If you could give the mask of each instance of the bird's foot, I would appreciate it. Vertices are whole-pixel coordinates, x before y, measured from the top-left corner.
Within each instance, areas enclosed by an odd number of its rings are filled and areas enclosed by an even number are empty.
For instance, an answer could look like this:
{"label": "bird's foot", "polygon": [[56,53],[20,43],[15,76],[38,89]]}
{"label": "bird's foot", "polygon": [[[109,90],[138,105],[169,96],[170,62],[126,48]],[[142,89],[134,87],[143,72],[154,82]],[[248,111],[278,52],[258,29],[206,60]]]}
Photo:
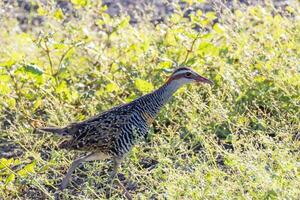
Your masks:
{"label": "bird's foot", "polygon": [[[123,195],[129,200],[133,199],[132,198],[130,194],[127,190],[125,186],[124,186],[122,182],[119,178],[119,174],[112,172],[110,175],[108,182],[109,182],[109,190],[107,192],[106,197],[109,198],[113,195],[110,194],[112,194],[112,190],[115,189],[114,184],[115,180],[117,183],[117,184],[122,190]],[[121,179],[123,179],[122,177]]]}
{"label": "bird's foot", "polygon": [[121,187],[123,191],[123,195],[129,200],[132,200],[132,198],[130,194],[127,190],[126,188],[118,178],[118,182],[117,180],[119,186]]}

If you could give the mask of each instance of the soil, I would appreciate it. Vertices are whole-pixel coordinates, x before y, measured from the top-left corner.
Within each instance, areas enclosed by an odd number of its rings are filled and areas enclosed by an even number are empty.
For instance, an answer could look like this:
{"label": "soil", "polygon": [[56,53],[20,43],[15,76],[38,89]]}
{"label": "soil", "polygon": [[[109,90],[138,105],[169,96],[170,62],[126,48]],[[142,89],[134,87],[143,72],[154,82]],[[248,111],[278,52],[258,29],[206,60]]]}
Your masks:
{"label": "soil", "polygon": [[[265,4],[265,0],[237,0],[239,1],[231,0],[207,0],[203,3],[198,3],[190,5],[182,1],[174,0],[103,0],[102,4],[108,7],[106,11],[110,16],[118,16],[122,14],[126,14],[130,16],[130,24],[136,24],[141,23],[146,20],[150,20],[152,23],[156,24],[165,22],[166,18],[170,15],[175,12],[176,2],[178,2],[180,7],[184,12],[184,16],[188,18],[190,14],[198,10],[202,10],[203,12],[214,11],[218,13],[222,12],[224,9],[228,10],[240,9],[249,6],[259,4],[263,6]],[[17,19],[21,30],[25,32],[35,26],[40,26],[44,24],[45,19],[37,14],[38,4],[34,4],[32,0],[3,0],[3,5],[0,11],[0,21],[3,16],[9,16]],[[65,16],[73,17],[77,17],[76,10],[73,5],[69,0],[56,0],[56,7],[61,9]],[[284,8],[290,4],[292,0],[273,0],[275,8]],[[47,0],[39,0],[39,4],[47,4]]]}

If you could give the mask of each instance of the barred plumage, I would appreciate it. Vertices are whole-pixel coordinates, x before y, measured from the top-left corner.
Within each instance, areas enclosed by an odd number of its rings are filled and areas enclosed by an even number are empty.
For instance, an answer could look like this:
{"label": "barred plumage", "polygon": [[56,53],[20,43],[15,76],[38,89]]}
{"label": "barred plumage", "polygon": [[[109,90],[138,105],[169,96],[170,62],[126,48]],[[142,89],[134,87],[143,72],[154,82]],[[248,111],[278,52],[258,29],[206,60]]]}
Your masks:
{"label": "barred plumage", "polygon": [[63,128],[56,128],[52,127],[46,128],[41,128],[40,130],[59,134],[65,136],[67,135],[70,139],[61,143],[60,147],[65,149],[86,151],[91,153],[74,161],[62,183],[60,189],[64,189],[67,185],[70,177],[72,173],[81,162],[93,160],[100,160],[112,157],[115,163],[114,170],[112,177],[116,174],[117,169],[124,155],[129,152],[134,144],[141,138],[145,137],[148,133],[148,129],[161,108],[165,104],[166,104],[175,91],[184,84],[195,81],[202,82],[213,83],[207,79],[202,77],[194,71],[186,67],[182,67],[174,71],[173,73],[166,83],[161,87],[153,92],[143,96],[127,104],[115,107],[92,118],[78,123],[73,123]]}

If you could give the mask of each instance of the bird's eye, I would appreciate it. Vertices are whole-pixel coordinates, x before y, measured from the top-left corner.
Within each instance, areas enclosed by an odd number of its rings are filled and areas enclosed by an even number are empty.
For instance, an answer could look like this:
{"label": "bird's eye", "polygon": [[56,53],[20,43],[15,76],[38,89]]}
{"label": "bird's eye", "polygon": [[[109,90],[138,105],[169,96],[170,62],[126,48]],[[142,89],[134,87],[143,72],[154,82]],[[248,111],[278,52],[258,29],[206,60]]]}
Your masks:
{"label": "bird's eye", "polygon": [[185,75],[187,77],[189,77],[193,74],[191,72],[187,72]]}

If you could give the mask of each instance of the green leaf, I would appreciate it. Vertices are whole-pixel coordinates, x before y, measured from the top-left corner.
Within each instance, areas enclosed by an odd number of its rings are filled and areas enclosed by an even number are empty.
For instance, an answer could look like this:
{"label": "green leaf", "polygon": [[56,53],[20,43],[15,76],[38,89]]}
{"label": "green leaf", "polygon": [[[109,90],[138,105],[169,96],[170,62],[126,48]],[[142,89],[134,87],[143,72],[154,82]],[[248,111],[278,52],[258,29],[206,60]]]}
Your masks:
{"label": "green leaf", "polygon": [[16,62],[15,60],[7,59],[7,60],[0,62],[0,67],[7,66],[5,67],[10,67],[14,65]]}
{"label": "green leaf", "polygon": [[33,173],[35,172],[34,169],[36,165],[36,161],[31,162],[33,163],[28,164],[22,169],[18,171],[18,175],[23,176],[25,176],[29,174],[29,173]]}
{"label": "green leaf", "polygon": [[115,92],[119,90],[119,88],[117,84],[115,83],[110,83],[106,85],[106,91],[109,92]]}
{"label": "green leaf", "polygon": [[7,101],[7,103],[10,109],[11,108],[12,110],[12,108],[16,108],[16,100],[13,98],[9,98]]}
{"label": "green leaf", "polygon": [[10,159],[2,158],[0,160],[0,169],[2,169],[10,167],[10,166],[13,162],[13,158]]}
{"label": "green leaf", "polygon": [[32,64],[27,64],[29,65],[25,65],[24,68],[25,72],[26,72],[36,75],[41,75],[45,72],[36,65]]}
{"label": "green leaf", "polygon": [[211,21],[217,18],[217,17],[215,12],[207,12],[205,15],[208,20]]}
{"label": "green leaf", "polygon": [[12,90],[11,89],[9,85],[7,84],[3,84],[0,82],[1,83],[0,92],[1,95],[6,95],[10,94]]}
{"label": "green leaf", "polygon": [[7,178],[5,181],[5,183],[6,185],[15,180],[15,174],[11,173]]}
{"label": "green leaf", "polygon": [[53,15],[56,19],[61,20],[64,18],[64,15],[61,9],[57,9],[54,13],[54,15]]}
{"label": "green leaf", "polygon": [[295,9],[294,8],[290,6],[286,6],[285,9],[289,12],[293,14],[294,12],[295,14]]}
{"label": "green leaf", "polygon": [[175,36],[172,32],[168,32],[166,35],[165,40],[164,42],[166,46],[168,45],[173,46],[177,45],[177,42]]}
{"label": "green leaf", "polygon": [[71,1],[74,5],[84,7],[88,4],[88,0],[71,0]]}
{"label": "green leaf", "polygon": [[38,15],[43,16],[47,14],[48,13],[46,9],[45,9],[40,6],[39,7],[37,10]]}
{"label": "green leaf", "polygon": [[150,83],[144,80],[140,79],[136,79],[134,83],[135,87],[140,91],[144,93],[146,93],[152,91],[154,88],[155,87],[151,84],[153,83]]}
{"label": "green leaf", "polygon": [[56,88],[56,92],[60,94],[64,93],[65,92],[69,92],[69,90],[66,82],[64,81],[62,81]]}
{"label": "green leaf", "polygon": [[130,19],[131,18],[127,17],[126,18],[122,20],[118,26],[119,29],[122,29],[128,26],[129,24]]}
{"label": "green leaf", "polygon": [[71,100],[75,98],[75,99],[79,96],[74,92],[73,94],[75,95],[72,97],[72,92],[70,88],[68,86],[66,82],[67,81],[62,81],[56,88],[56,92],[61,95],[63,95],[61,96],[67,100]]}
{"label": "green leaf", "polygon": [[188,4],[190,6],[194,4],[195,3],[197,2],[194,0],[182,0],[182,2],[184,2]]}
{"label": "green leaf", "polygon": [[199,23],[202,24],[200,25],[206,26],[212,22],[212,21],[218,17],[216,16],[215,12],[207,12],[206,14],[205,12],[205,17],[206,19]]}
{"label": "green leaf", "polygon": [[200,10],[199,9],[196,13],[196,16],[201,17],[203,14],[204,13]]}
{"label": "green leaf", "polygon": [[188,59],[184,64],[184,65],[189,66],[193,65],[197,60],[194,56],[193,58]]}
{"label": "green leaf", "polygon": [[[168,70],[168,68],[171,68],[173,63],[170,61],[162,61],[164,62],[160,62],[157,67],[159,69]],[[169,71],[172,72],[172,71],[173,70]]]}
{"label": "green leaf", "polygon": [[224,29],[220,24],[216,23],[215,25],[214,23],[213,30],[215,31],[219,34],[223,34],[224,33]]}
{"label": "green leaf", "polygon": [[226,136],[226,140],[225,138],[226,143],[231,143],[233,139],[233,138],[232,134],[230,134]]}
{"label": "green leaf", "polygon": [[41,106],[43,102],[41,98],[42,97],[38,97],[33,104],[32,110],[35,111]]}

